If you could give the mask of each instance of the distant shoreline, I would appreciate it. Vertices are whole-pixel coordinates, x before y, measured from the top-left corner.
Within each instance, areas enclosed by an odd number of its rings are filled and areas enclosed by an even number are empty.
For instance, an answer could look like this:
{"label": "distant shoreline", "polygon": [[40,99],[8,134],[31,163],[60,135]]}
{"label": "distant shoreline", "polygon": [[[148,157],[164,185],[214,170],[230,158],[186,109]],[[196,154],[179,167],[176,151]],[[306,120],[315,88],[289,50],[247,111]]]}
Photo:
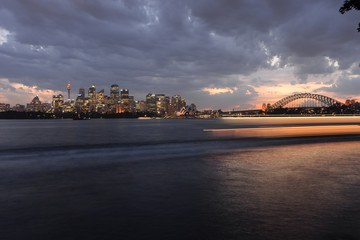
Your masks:
{"label": "distant shoreline", "polygon": [[[212,119],[216,118],[223,119],[230,119],[253,118],[305,118],[307,117],[312,118],[316,117],[320,118],[335,117],[360,117],[360,114],[271,114],[263,115],[259,114],[257,115],[253,114],[233,116],[220,115],[218,116],[211,116],[206,114],[202,114],[186,116],[178,116],[160,117],[150,113],[129,113],[107,114],[102,114],[94,112],[92,113],[88,113],[83,115],[81,120],[84,119],[149,119],[208,119],[208,118]],[[8,111],[6,112],[0,112],[0,119],[46,119],[76,119],[75,113],[64,113],[58,114],[38,112],[24,112]]]}

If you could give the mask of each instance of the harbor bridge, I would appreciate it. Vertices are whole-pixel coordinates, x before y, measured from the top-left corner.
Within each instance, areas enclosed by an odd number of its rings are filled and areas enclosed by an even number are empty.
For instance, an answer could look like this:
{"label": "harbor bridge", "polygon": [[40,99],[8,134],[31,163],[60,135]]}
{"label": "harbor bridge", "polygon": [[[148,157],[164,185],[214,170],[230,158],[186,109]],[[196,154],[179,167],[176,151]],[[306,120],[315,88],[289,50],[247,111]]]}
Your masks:
{"label": "harbor bridge", "polygon": [[337,105],[338,106],[344,105],[344,104],[332,98],[323,95],[310,93],[298,93],[300,94],[296,94],[289,96],[285,97],[271,105],[270,104],[270,108],[275,109],[287,107],[288,108],[304,107],[305,108],[325,107],[329,107]]}

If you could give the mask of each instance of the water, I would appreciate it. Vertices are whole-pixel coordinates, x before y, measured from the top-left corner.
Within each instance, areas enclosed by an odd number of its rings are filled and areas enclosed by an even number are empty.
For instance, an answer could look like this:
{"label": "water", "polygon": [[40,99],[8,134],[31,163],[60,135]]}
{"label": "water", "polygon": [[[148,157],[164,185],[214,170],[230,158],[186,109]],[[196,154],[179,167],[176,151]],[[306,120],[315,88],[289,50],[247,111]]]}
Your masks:
{"label": "water", "polygon": [[116,119],[85,121],[59,120],[0,120],[0,239],[250,239],[360,239],[360,135],[318,136],[249,138],[232,134],[221,135],[203,131],[203,129],[218,129],[250,126],[247,124],[232,124],[219,120],[180,119],[156,120]]}

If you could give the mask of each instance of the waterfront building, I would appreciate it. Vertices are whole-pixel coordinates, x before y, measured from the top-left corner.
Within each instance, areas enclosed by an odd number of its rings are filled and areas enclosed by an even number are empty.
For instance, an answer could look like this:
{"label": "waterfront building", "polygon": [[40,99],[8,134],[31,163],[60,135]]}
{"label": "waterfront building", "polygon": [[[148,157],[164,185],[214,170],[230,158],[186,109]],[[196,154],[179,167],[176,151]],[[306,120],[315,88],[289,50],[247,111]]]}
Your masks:
{"label": "waterfront building", "polygon": [[179,94],[176,94],[171,98],[170,103],[169,111],[170,115],[175,115],[177,111],[178,112],[185,107],[186,107],[186,103],[184,99],[183,100]]}
{"label": "waterfront building", "polygon": [[32,103],[27,104],[26,111],[41,112],[42,110],[41,105],[41,101],[39,99],[38,95],[36,95],[31,102]]}
{"label": "waterfront building", "polygon": [[5,112],[10,110],[10,104],[2,103],[0,103],[0,112]]}
{"label": "waterfront building", "polygon": [[136,105],[135,110],[137,112],[146,112],[146,102],[143,100],[139,101],[136,101],[135,104]]}
{"label": "waterfront building", "polygon": [[25,110],[25,106],[20,104],[16,104],[13,108],[14,111],[20,112],[24,112]]}
{"label": "waterfront building", "polygon": [[63,112],[66,113],[70,113],[75,111],[75,102],[71,101],[67,101],[69,102],[64,102],[63,108]]}
{"label": "waterfront building", "polygon": [[51,112],[52,108],[52,104],[49,102],[45,102],[47,103],[42,103],[41,106],[42,112],[48,113]]}
{"label": "waterfront building", "polygon": [[64,103],[64,99],[63,95],[59,94],[60,95],[55,95],[53,96],[52,105],[54,111],[57,112],[62,112],[63,105]]}

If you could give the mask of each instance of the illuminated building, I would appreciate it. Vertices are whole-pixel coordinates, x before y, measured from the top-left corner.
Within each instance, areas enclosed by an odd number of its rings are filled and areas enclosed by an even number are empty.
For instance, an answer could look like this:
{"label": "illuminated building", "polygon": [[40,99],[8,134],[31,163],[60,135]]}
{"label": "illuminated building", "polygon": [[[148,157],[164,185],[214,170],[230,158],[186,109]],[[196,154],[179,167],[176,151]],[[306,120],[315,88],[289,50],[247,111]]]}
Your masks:
{"label": "illuminated building", "polygon": [[139,106],[140,112],[146,112],[146,101],[143,100],[139,102],[140,108]]}
{"label": "illuminated building", "polygon": [[150,113],[155,113],[156,111],[156,98],[155,94],[151,93],[150,93],[146,95],[146,111]]}
{"label": "illuminated building", "polygon": [[166,111],[165,95],[163,94],[157,94],[155,95],[156,99],[156,112],[161,115],[164,115]]}
{"label": "illuminated building", "polygon": [[104,104],[105,102],[104,89],[103,89],[97,93],[96,96],[96,100],[97,104]]}
{"label": "illuminated building", "polygon": [[96,99],[96,89],[94,85],[93,86],[89,88],[88,93],[88,97],[91,99]]}
{"label": "illuminated building", "polygon": [[119,98],[119,86],[115,84],[113,85],[111,85],[110,92],[110,99],[118,100]]}
{"label": "illuminated building", "polygon": [[122,105],[120,101],[116,103],[116,113],[123,113],[124,111],[122,107]]}
{"label": "illuminated building", "polygon": [[120,94],[121,102],[122,106],[122,110],[125,112],[131,112],[131,105],[129,95],[129,90],[127,89],[121,89]]}
{"label": "illuminated building", "polygon": [[26,109],[27,111],[40,112],[42,111],[41,102],[39,99],[38,95],[35,97],[34,97],[32,101],[30,102],[32,103],[27,104],[27,108]]}
{"label": "illuminated building", "polygon": [[10,109],[10,104],[2,103],[0,103],[0,112],[3,112],[11,110]]}
{"label": "illuminated building", "polygon": [[96,89],[94,85],[93,86],[89,88],[88,92],[89,102],[89,107],[91,112],[96,111]]}
{"label": "illuminated building", "polygon": [[60,112],[58,111],[62,112],[62,108],[64,103],[64,97],[60,94],[56,96],[55,94],[53,97],[52,104],[54,111]]}
{"label": "illuminated building", "polygon": [[129,112],[135,112],[135,103],[134,96],[129,96]]}
{"label": "illuminated building", "polygon": [[16,104],[14,108],[13,106],[13,110],[19,112],[24,112],[25,110],[25,106],[20,104]]}
{"label": "illuminated building", "polygon": [[79,93],[74,104],[76,106],[74,106],[76,110],[77,113],[84,112],[86,112],[85,107],[85,92],[84,88],[80,88],[79,91]]}
{"label": "illuminated building", "polygon": [[45,103],[43,103],[41,104],[42,112],[50,112],[52,108],[51,107],[51,103],[49,102]]}
{"label": "illuminated building", "polygon": [[68,113],[76,111],[75,110],[75,104],[76,102],[69,100],[71,101],[64,102],[62,110],[64,113]]}
{"label": "illuminated building", "polygon": [[119,86],[116,84],[112,84],[110,90],[110,95],[109,100],[107,104],[108,104],[108,111],[111,113],[115,113],[116,111],[116,104],[118,103],[119,99]]}
{"label": "illuminated building", "polygon": [[104,94],[104,89],[103,89],[97,93],[96,96],[96,106],[97,112],[101,113],[105,113],[107,112],[107,108],[105,100],[106,98]]}
{"label": "illuminated building", "polygon": [[121,99],[126,98],[130,97],[129,96],[129,90],[127,89],[121,89],[120,94],[121,92]]}
{"label": "illuminated building", "polygon": [[184,99],[182,99],[180,95],[177,94],[172,97],[170,103],[169,111],[171,115],[175,114],[185,107],[186,107],[186,103]]}
{"label": "illuminated building", "polygon": [[143,100],[139,101],[136,101],[135,104],[135,111],[138,112],[146,112],[146,102]]}

